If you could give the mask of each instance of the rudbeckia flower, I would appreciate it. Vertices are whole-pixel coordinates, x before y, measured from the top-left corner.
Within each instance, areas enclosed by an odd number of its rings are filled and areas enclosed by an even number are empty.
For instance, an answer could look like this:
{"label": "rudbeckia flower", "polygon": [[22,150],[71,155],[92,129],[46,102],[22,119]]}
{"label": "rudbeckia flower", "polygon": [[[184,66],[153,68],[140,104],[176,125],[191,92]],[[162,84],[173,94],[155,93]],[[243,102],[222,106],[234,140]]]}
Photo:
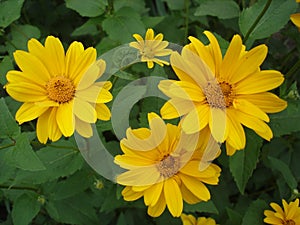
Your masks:
{"label": "rudbeckia flower", "polygon": [[202,217],[198,217],[197,219],[192,215],[187,215],[183,213],[181,216],[181,219],[183,223],[183,225],[217,225],[214,219],[210,218]]}
{"label": "rudbeckia flower", "polygon": [[88,137],[92,135],[91,123],[95,123],[97,119],[106,120],[110,120],[110,111],[104,103],[108,102],[112,100],[112,96],[108,90],[112,87],[110,82],[95,82],[105,71],[106,63],[102,60],[96,61],[96,50],[92,47],[85,49],[81,43],[75,41],[70,46],[66,53],[59,39],[52,36],[48,36],[45,41],[45,47],[36,39],[29,40],[28,45],[28,52],[20,50],[14,51],[14,58],[21,71],[12,70],[7,73],[7,78],[8,82],[5,86],[7,92],[11,97],[20,102],[24,102],[18,110],[16,114],[16,119],[20,124],[38,118],[36,128],[38,140],[42,143],[46,143],[48,139],[55,141],[59,139],[62,135],[68,137],[72,135],[75,129],[81,136]]}
{"label": "rudbeckia flower", "polygon": [[[208,189],[205,184],[217,185],[221,170],[217,165],[210,163],[220,152],[219,146],[210,135],[208,128],[199,134],[187,135],[177,126],[170,124],[166,124],[159,116],[154,113],[149,113],[148,118],[150,128],[128,129],[126,133],[127,138],[122,139],[120,145],[124,154],[115,156],[115,163],[119,165],[127,171],[118,175],[116,179],[117,183],[126,186],[121,193],[126,201],[133,201],[143,197],[145,205],[148,206],[148,214],[153,217],[157,217],[161,215],[167,206],[171,214],[175,217],[179,217],[183,209],[183,200],[191,205],[203,201],[208,201],[211,197]],[[208,153],[209,156],[203,156]]]}
{"label": "rudbeckia flower", "polygon": [[154,33],[153,29],[148,29],[145,36],[145,40],[138,34],[134,34],[133,37],[138,41],[134,42],[130,42],[130,46],[139,50],[139,56],[141,61],[143,62],[147,62],[148,69],[149,68],[153,68],[155,62],[161,66],[165,65],[169,65],[169,62],[159,58],[165,56],[169,55],[173,51],[170,49],[165,48],[170,44],[166,41],[163,41],[163,34],[160,33],[155,36],[154,37]]}
{"label": "rudbeckia flower", "polygon": [[277,225],[300,225],[300,214],[299,199],[297,199],[293,202],[288,203],[283,199],[282,201],[283,209],[277,204],[275,203],[271,203],[270,205],[274,211],[270,210],[265,210],[264,212],[264,216],[265,214],[266,218],[264,218],[264,222],[268,224]]}
{"label": "rudbeckia flower", "polygon": [[261,70],[260,66],[263,62],[267,54],[267,47],[263,45],[258,46],[248,51],[246,51],[239,34],[234,36],[223,59],[218,41],[212,33],[206,31],[205,34],[210,41],[210,45],[205,45],[200,41],[194,37],[189,37],[191,43],[185,46],[180,54],[177,52],[172,53],[170,58],[171,66],[180,80],[164,80],[159,83],[159,89],[170,98],[160,110],[163,119],[170,119],[182,116],[182,127],[185,132],[190,133],[198,132],[208,125],[213,137],[220,143],[226,142],[227,155],[233,155],[236,150],[244,149],[246,142],[245,133],[242,125],[254,130],[258,135],[267,140],[272,139],[272,131],[266,123],[270,121],[267,113],[273,113],[278,112],[286,108],[287,103],[268,91],[277,87],[284,81],[284,77],[279,71],[273,70]]}

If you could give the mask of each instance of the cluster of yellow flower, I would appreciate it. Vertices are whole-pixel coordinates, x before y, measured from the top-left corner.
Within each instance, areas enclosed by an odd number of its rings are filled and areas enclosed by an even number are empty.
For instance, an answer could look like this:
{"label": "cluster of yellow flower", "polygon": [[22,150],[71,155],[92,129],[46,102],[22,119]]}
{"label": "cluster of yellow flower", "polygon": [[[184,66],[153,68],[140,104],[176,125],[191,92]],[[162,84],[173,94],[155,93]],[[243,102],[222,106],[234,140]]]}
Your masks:
{"label": "cluster of yellow flower", "polygon": [[[133,201],[143,197],[149,215],[156,217],[161,215],[166,207],[175,218],[181,216],[184,224],[216,224],[214,220],[202,217],[197,220],[192,216],[183,214],[183,201],[189,204],[193,204],[211,199],[210,193],[205,184],[218,185],[221,168],[212,162],[220,153],[220,143],[226,143],[227,154],[232,155],[238,150],[244,149],[246,142],[243,126],[250,128],[267,141],[272,138],[272,131],[266,123],[269,119],[267,113],[279,112],[288,106],[286,102],[268,91],[277,87],[284,81],[283,74],[274,70],[261,70],[260,66],[267,55],[267,46],[261,45],[247,51],[239,35],[233,36],[224,58],[216,37],[208,31],[204,32],[211,43],[205,45],[195,37],[189,37],[190,42],[179,52],[168,49],[169,42],[163,40],[163,34],[154,35],[153,29],[148,29],[144,40],[139,34],[134,34],[135,42],[131,42],[130,46],[137,49],[140,55],[140,61],[147,62],[148,68],[152,68],[155,62],[160,65],[170,65],[180,80],[164,80],[159,83],[159,89],[170,98],[160,110],[161,117],[154,113],[148,113],[149,128],[127,129],[126,138],[121,140],[120,145],[124,154],[115,156],[115,163],[128,170],[117,177],[117,182],[125,186],[122,194],[127,201]],[[81,43],[73,42],[65,54],[64,49],[58,38],[48,36],[44,45],[32,38],[28,43],[28,52],[19,50],[14,53],[15,60],[21,71],[8,71],[6,89],[8,94],[18,101],[24,102],[16,114],[16,119],[20,124],[37,118],[37,139],[44,144],[49,140],[57,141],[62,135],[68,137],[76,131],[85,138],[93,135],[91,126],[97,119],[109,120],[111,115],[106,103],[112,100],[110,91],[112,84],[108,81],[97,81],[104,73],[106,66],[105,60],[96,60],[96,50],[92,47],[85,49]],[[284,203],[285,211],[294,212],[284,214],[275,204],[271,205],[278,213],[273,214],[267,210],[265,222],[273,224],[299,224],[299,217],[293,215],[295,210],[299,211],[298,200],[289,207]],[[171,119],[181,117],[179,125],[165,124],[164,119]],[[276,217],[286,222],[278,223]],[[170,61],[166,60],[166,56],[170,56]]]}

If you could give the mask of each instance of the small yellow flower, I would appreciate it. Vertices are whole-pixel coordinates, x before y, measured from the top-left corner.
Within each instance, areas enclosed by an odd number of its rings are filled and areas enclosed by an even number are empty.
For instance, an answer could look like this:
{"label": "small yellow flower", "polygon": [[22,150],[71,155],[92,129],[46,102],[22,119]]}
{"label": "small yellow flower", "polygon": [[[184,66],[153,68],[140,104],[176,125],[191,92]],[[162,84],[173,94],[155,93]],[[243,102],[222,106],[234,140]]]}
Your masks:
{"label": "small yellow flower", "polygon": [[36,130],[38,139],[41,143],[46,143],[48,139],[56,141],[63,135],[67,137],[71,136],[75,130],[82,136],[87,137],[92,135],[91,123],[95,123],[97,119],[106,120],[110,120],[110,111],[104,103],[108,102],[112,100],[112,96],[108,90],[112,87],[111,82],[95,82],[104,73],[106,66],[105,61],[101,60],[96,61],[96,50],[92,47],[85,49],[81,43],[76,41],[72,43],[66,53],[59,39],[52,36],[47,36],[44,47],[36,38],[28,41],[28,51],[17,50],[14,54],[15,60],[21,71],[12,70],[7,73],[7,78],[8,82],[5,86],[7,92],[11,97],[20,102],[25,102],[18,110],[16,114],[16,119],[20,124],[37,118],[37,126]]}
{"label": "small yellow flower", "polygon": [[224,57],[222,55],[220,47],[216,38],[212,33],[205,31],[205,34],[208,38],[211,44],[205,45],[199,40],[193,37],[189,37],[191,43],[185,46],[182,50],[181,54],[173,52],[170,57],[171,66],[180,80],[178,81],[164,80],[159,83],[159,89],[170,98],[161,109],[161,114],[164,119],[170,119],[182,116],[182,127],[185,132],[190,133],[197,132],[208,126],[210,129],[213,137],[220,143],[226,141],[226,149],[228,155],[233,155],[236,150],[244,149],[246,142],[245,133],[242,125],[254,130],[258,135],[267,140],[271,139],[273,134],[269,126],[264,122],[269,122],[269,116],[265,113],[274,113],[280,111],[287,107],[287,103],[268,91],[277,87],[284,81],[284,77],[279,71],[271,70],[261,70],[260,66],[264,60],[267,54],[267,47],[263,45],[258,46],[247,52],[239,35],[235,35],[232,40]]}
{"label": "small yellow flower", "polygon": [[[294,13],[296,14],[292,14],[290,17],[291,21],[298,27],[299,30],[300,28],[300,13]],[[299,4],[300,0],[296,0],[297,4],[298,2]]]}
{"label": "small yellow flower", "polygon": [[[177,126],[170,124],[165,124],[163,120],[154,113],[149,113],[148,117],[150,129],[146,128],[141,128],[133,130],[129,128],[126,133],[127,138],[121,140],[121,148],[124,154],[115,157],[115,163],[128,170],[117,176],[117,183],[126,186],[121,193],[126,201],[133,201],[143,197],[145,205],[148,206],[148,213],[150,216],[157,217],[161,215],[167,206],[171,214],[175,217],[179,217],[183,209],[183,200],[189,204],[193,204],[211,199],[210,193],[204,183],[213,185],[217,185],[221,170],[217,165],[210,163],[220,151],[219,146],[210,137],[209,129],[205,130],[200,134],[187,135]],[[209,157],[203,157],[208,152],[215,152]]]}
{"label": "small yellow flower", "polygon": [[268,224],[277,225],[300,225],[300,214],[299,199],[297,199],[293,202],[291,202],[288,204],[284,199],[282,200],[283,210],[278,204],[274,203],[269,204],[273,209],[274,211],[269,210],[265,210],[263,214],[267,217],[265,219],[264,217],[264,222]]}
{"label": "small yellow flower", "polygon": [[130,46],[139,50],[140,57],[142,62],[147,62],[148,69],[149,68],[153,68],[155,62],[161,66],[165,65],[169,65],[170,64],[166,61],[159,58],[158,57],[166,56],[170,54],[172,51],[171,49],[166,49],[166,47],[170,44],[166,41],[163,41],[163,34],[160,33],[155,36],[154,37],[154,33],[153,29],[148,29],[145,36],[145,40],[138,34],[134,34],[133,37],[138,41],[134,42],[130,42]]}
{"label": "small yellow flower", "polygon": [[192,215],[187,215],[183,213],[181,216],[181,219],[183,223],[183,225],[217,225],[214,219],[211,218],[199,217],[197,219]]}

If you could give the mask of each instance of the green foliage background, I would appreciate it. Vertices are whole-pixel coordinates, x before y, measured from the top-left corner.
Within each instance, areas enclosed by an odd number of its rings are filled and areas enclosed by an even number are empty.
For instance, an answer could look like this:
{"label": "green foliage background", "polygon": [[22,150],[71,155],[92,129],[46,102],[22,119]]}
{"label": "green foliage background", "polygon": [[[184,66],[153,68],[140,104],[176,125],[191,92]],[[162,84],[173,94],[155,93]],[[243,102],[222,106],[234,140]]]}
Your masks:
{"label": "green foliage background", "polygon": [[[94,46],[100,55],[122,44],[134,41],[131,34],[136,33],[143,35],[148,27],[162,33],[167,41],[181,45],[187,44],[187,36],[192,35],[206,41],[203,31],[210,30],[216,34],[224,53],[233,34],[240,34],[248,49],[263,43],[269,47],[269,52],[262,69],[275,69],[281,71],[286,77],[285,83],[274,92],[289,102],[285,111],[270,116],[274,137],[269,143],[263,140],[250,130],[246,130],[247,136],[247,145],[244,151],[239,151],[232,158],[222,154],[215,162],[223,168],[219,185],[211,187],[212,200],[206,203],[184,206],[184,212],[200,216],[212,216],[220,225],[263,225],[263,210],[268,208],[270,202],[281,202],[282,198],[289,200],[299,197],[298,191],[300,178],[300,102],[299,98],[300,64],[299,56],[300,42],[300,32],[289,20],[289,15],[300,10],[295,0],[286,0],[283,5],[281,0],[108,0],[0,0],[0,195],[0,223],[4,225],[43,224],[67,224],[136,225],[142,224],[173,225],[181,224],[180,219],[171,217],[167,210],[160,218],[152,218],[147,215],[143,201],[125,202],[120,194],[122,187],[103,178],[90,168],[81,155],[73,137],[44,145],[38,142],[35,135],[35,121],[19,125],[15,122],[14,115],[20,104],[9,97],[3,87],[6,82],[6,71],[16,68],[12,54],[17,49],[27,50],[27,41],[33,37],[43,42],[48,35],[58,36],[66,47],[74,40],[82,42],[85,47]],[[148,70],[145,64],[140,63],[115,74],[112,78],[114,86],[112,92],[114,96],[130,81],[140,77],[151,76],[175,77],[170,68],[157,66],[152,70]],[[156,98],[145,98],[137,103],[131,111],[131,127],[147,126],[146,114],[151,111],[158,112],[164,101]],[[114,135],[110,122],[97,122],[97,128],[101,138],[113,155],[120,153],[118,141]]]}

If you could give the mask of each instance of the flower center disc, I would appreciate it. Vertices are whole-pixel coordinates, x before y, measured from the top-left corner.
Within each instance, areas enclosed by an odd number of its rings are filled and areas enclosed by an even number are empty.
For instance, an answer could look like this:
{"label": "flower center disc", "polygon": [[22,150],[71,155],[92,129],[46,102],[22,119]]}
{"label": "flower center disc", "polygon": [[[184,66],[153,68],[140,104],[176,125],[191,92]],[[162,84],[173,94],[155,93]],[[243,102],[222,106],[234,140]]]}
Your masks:
{"label": "flower center disc", "polygon": [[285,225],[296,225],[296,223],[292,220],[287,220],[285,223]]}
{"label": "flower center disc", "polygon": [[145,46],[142,52],[142,55],[147,58],[149,59],[153,59],[155,55],[153,52],[151,47],[149,47]]}
{"label": "flower center disc", "polygon": [[210,106],[216,108],[224,109],[231,106],[233,102],[234,98],[234,94],[232,89],[232,85],[224,81],[219,83],[215,81],[211,82],[208,82],[207,86],[204,88],[204,92],[206,96],[206,99]]}
{"label": "flower center disc", "polygon": [[177,173],[180,167],[178,159],[175,158],[169,155],[170,156],[167,156],[161,161],[157,164],[157,167],[160,173],[163,177],[167,178],[171,177]]}
{"label": "flower center disc", "polygon": [[74,98],[75,92],[75,88],[73,84],[70,79],[67,78],[62,76],[57,76],[51,79],[50,79],[46,85],[46,89],[48,94],[48,97],[52,100],[59,103],[64,103],[68,102]]}

